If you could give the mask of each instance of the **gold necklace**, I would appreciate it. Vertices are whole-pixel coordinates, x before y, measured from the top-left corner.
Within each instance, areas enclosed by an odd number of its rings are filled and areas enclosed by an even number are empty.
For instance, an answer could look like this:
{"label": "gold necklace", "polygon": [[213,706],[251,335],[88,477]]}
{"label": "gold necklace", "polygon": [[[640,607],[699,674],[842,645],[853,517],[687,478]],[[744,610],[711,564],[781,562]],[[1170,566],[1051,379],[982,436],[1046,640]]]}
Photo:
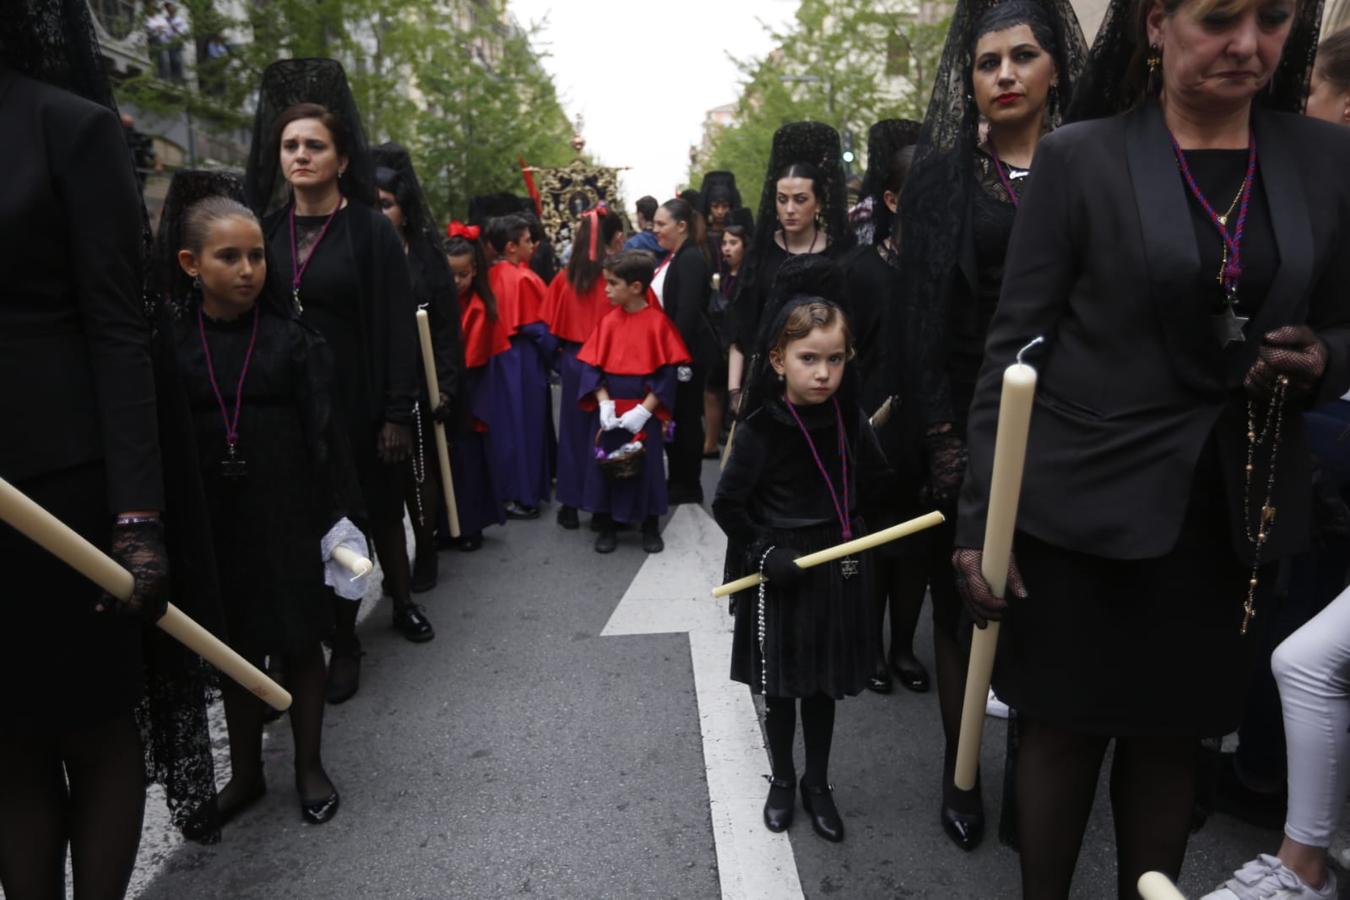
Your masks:
{"label": "gold necklace", "polygon": [[[1226,213],[1217,217],[1219,225],[1226,228],[1228,221],[1233,214],[1242,196],[1245,183],[1239,189]],[[1221,263],[1218,275],[1216,280],[1222,284],[1228,260],[1229,249],[1227,240],[1223,240]]]}

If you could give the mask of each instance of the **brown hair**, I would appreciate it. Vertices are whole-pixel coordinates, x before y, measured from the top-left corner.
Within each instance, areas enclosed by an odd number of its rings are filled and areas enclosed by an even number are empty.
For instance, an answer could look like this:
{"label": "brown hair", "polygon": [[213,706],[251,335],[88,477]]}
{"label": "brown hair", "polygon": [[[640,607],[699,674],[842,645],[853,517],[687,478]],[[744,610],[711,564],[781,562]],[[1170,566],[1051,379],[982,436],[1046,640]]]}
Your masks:
{"label": "brown hair", "polygon": [[656,264],[655,257],[647,251],[630,249],[618,251],[606,257],[603,264],[603,270],[611,273],[626,284],[636,282],[641,283],[644,290],[648,289],[654,279]]}
{"label": "brown hair", "polygon": [[839,307],[822,299],[811,299],[799,304],[788,313],[782,330],[777,337],[770,350],[769,357],[777,356],[780,361],[789,343],[806,338],[813,330],[831,328],[837,322],[842,324],[845,340],[846,358],[851,360],[854,355],[853,338],[847,317]]}
{"label": "brown hair", "polygon": [[211,225],[220,220],[236,217],[243,218],[258,226],[257,216],[247,207],[232,198],[220,194],[202,199],[189,207],[183,218],[181,240],[184,249],[190,250],[194,255],[199,255],[206,245]]}
{"label": "brown hair", "polygon": [[1338,91],[1350,91],[1350,27],[1346,27],[1325,38],[1318,46],[1316,61],[1316,70],[1321,77],[1332,84]]}
{"label": "brown hair", "polygon": [[324,106],[316,103],[304,102],[291,105],[278,115],[273,126],[273,147],[279,155],[281,137],[286,127],[293,122],[306,119],[313,119],[318,121],[330,132],[336,152],[342,156],[349,156],[350,134],[344,121]]}

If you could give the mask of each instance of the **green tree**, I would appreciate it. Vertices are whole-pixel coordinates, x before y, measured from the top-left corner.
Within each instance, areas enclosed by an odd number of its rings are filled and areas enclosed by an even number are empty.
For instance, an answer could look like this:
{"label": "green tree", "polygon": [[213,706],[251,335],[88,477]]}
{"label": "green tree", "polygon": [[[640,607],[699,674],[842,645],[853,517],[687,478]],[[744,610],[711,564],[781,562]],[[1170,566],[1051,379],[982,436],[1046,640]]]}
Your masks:
{"label": "green tree", "polygon": [[716,129],[710,136],[709,149],[692,162],[689,181],[696,184],[703,170],[722,169],[734,171],[748,202],[754,205],[768,162],[773,132],[786,122],[810,119],[831,124],[855,153],[854,171],[859,171],[864,159],[867,129],[877,120],[893,117],[923,118],[948,21],[921,17],[913,0],[802,0],[791,28],[773,34],[776,49],[763,58],[739,64],[744,81],[736,107],[735,125]]}

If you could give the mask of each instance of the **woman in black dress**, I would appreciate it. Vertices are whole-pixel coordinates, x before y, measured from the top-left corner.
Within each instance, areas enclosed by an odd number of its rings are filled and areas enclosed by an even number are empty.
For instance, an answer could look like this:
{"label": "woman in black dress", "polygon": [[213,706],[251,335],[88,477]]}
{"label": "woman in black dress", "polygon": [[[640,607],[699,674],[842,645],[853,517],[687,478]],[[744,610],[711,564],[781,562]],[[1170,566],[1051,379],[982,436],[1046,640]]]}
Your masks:
{"label": "woman in black dress", "polygon": [[[1085,116],[1127,111],[1069,127],[1043,140],[1007,252],[1008,264],[969,418],[971,469],[962,493],[955,560],[974,617],[1004,616],[994,686],[1023,715],[1017,784],[1024,893],[1029,898],[1066,898],[1105,752],[1114,741],[1111,781],[1120,897],[1133,896],[1137,877],[1152,868],[1176,877],[1183,860],[1194,802],[1198,740],[1235,729],[1270,608],[1271,562],[1303,548],[1309,538],[1311,475],[1300,409],[1336,398],[1350,386],[1350,258],[1344,251],[1350,226],[1350,137],[1343,128],[1300,116],[1318,30],[1318,5],[1259,0],[1221,6],[1206,0],[1113,4],[1074,106]],[[1013,550],[1026,592],[995,600],[978,573],[1002,370],[1033,337],[1045,337]]]}
{"label": "woman in black dress", "polygon": [[[903,397],[895,393],[895,371],[906,309],[900,270],[900,235],[897,212],[900,193],[911,163],[921,124],[910,120],[891,119],[875,123],[868,133],[868,165],[860,194],[873,208],[872,241],[853,250],[843,262],[857,354],[854,364],[860,379],[862,409],[870,416],[878,414],[889,400],[892,406],[875,427],[888,461],[897,473],[896,492],[885,506],[883,522],[873,522],[874,527],[918,516],[921,460],[914,433],[913,396]],[[914,654],[912,643],[927,586],[927,575],[919,561],[923,534],[884,549],[875,561],[877,660],[868,688],[889,694],[893,686],[892,671],[909,690],[923,692],[929,690],[929,674]],[[890,652],[887,658],[882,635],[888,608],[890,615]]]}
{"label": "woman in black dress", "polygon": [[728,373],[728,391],[733,414],[740,408],[743,376],[761,324],[761,315],[779,267],[791,256],[818,253],[839,261],[853,245],[852,231],[847,227],[845,184],[838,133],[830,126],[815,122],[794,122],[780,127],[775,133],[756,222],[757,228],[728,318],[731,322]]}
{"label": "woman in black dress", "polygon": [[[988,323],[998,303],[1008,241],[1024,184],[1042,135],[1057,124],[1087,52],[1074,12],[1067,0],[1011,0],[996,4],[972,0],[958,3],[901,205],[903,289],[911,319],[890,344],[905,347],[896,392],[917,394],[919,436],[928,473],[923,491],[925,502],[952,513],[965,469],[966,415],[982,359]],[[951,524],[923,534],[911,550],[927,549],[923,562],[932,600],[936,673],[945,740],[940,820],[948,836],[963,849],[973,849],[983,837],[984,817],[981,790],[961,791],[952,784],[967,664],[968,623],[962,621],[950,564]]]}
{"label": "woman in black dress", "polygon": [[[434,589],[438,575],[438,554],[433,535],[443,504],[433,422],[443,422],[453,435],[463,360],[461,347],[457,297],[439,235],[408,153],[400,144],[386,143],[373,149],[379,206],[404,242],[416,305],[428,312],[440,396],[432,402],[422,378],[415,416],[414,448],[404,471],[405,504],[411,513],[416,547],[410,587],[414,594]],[[419,375],[422,366],[419,342]]]}
{"label": "woman in black dress", "polygon": [[[261,217],[270,255],[277,263],[271,277],[281,281],[303,320],[326,339],[335,359],[335,404],[339,420],[347,429],[364,500],[366,521],[384,576],[385,591],[393,598],[393,625],[412,642],[430,641],[435,633],[420,607],[411,601],[400,473],[412,446],[413,407],[418,395],[417,342],[412,289],[402,242],[390,223],[376,209],[373,164],[342,66],[330,59],[276,61],[264,72],[246,178],[249,203]],[[335,627],[327,699],[336,704],[352,697],[359,685],[361,647],[355,633],[356,608],[346,601],[335,601]]]}

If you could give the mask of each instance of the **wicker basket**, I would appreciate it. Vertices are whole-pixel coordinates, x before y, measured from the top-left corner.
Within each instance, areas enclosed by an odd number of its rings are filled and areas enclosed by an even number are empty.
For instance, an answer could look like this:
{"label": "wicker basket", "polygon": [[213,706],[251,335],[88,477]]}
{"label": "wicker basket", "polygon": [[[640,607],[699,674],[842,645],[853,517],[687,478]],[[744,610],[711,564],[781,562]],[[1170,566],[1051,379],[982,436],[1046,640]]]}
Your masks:
{"label": "wicker basket", "polygon": [[604,477],[609,480],[625,480],[634,478],[640,473],[644,464],[646,452],[645,445],[641,445],[636,449],[628,453],[615,457],[611,457],[600,448],[600,440],[605,430],[599,429],[595,439],[596,463]]}

